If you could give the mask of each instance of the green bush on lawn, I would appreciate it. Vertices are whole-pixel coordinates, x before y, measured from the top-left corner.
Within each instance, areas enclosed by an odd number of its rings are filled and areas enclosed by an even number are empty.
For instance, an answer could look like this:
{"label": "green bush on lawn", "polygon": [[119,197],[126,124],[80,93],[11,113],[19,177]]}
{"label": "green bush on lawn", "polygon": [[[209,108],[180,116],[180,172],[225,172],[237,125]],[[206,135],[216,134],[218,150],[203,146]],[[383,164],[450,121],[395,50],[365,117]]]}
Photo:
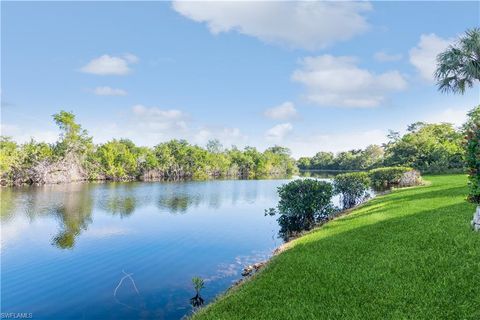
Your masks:
{"label": "green bush on lawn", "polygon": [[383,188],[400,185],[401,180],[405,173],[415,170],[409,167],[384,167],[375,169],[369,171],[369,176],[371,180],[371,183],[374,188]]}
{"label": "green bush on lawn", "polygon": [[351,208],[363,201],[367,195],[368,190],[370,185],[370,180],[368,172],[350,172],[352,173],[347,173],[336,175],[333,180],[334,190],[336,194],[340,194],[343,207],[345,209]]}

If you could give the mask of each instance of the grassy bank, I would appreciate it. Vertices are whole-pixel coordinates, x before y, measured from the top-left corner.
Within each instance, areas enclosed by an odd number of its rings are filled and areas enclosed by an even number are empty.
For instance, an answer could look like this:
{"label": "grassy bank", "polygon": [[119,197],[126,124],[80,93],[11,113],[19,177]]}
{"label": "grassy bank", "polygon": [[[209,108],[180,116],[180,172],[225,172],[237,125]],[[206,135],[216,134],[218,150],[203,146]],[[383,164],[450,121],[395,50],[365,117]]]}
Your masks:
{"label": "grassy bank", "polygon": [[466,202],[467,180],[465,175],[427,176],[431,184],[427,186],[398,190],[386,195],[378,197],[349,215],[336,220],[309,234],[294,241],[292,248],[273,258],[267,267],[250,281],[230,292],[197,314],[194,319],[415,319],[423,318],[438,319],[480,319],[480,233],[473,233],[469,224],[475,207]]}

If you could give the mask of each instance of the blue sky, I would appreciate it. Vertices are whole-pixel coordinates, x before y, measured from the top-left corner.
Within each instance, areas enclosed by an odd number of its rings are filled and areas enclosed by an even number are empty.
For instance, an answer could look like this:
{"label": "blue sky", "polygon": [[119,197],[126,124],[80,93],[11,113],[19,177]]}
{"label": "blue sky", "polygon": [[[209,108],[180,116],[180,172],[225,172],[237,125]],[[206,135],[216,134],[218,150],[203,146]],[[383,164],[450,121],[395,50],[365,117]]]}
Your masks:
{"label": "blue sky", "polygon": [[431,74],[435,64],[434,57],[465,30],[479,25],[480,13],[479,2],[211,2],[5,2],[1,2],[1,92],[2,104],[1,133],[24,142],[31,137],[52,142],[58,133],[50,116],[62,109],[73,112],[98,143],[121,137],[129,138],[138,144],[151,146],[172,138],[183,138],[203,146],[211,138],[219,138],[224,145],[255,146],[261,149],[276,144],[291,147],[294,156],[311,155],[320,150],[339,151],[383,142],[388,129],[404,130],[407,124],[417,121],[462,123],[467,110],[480,102],[478,85],[462,97],[437,93]]}

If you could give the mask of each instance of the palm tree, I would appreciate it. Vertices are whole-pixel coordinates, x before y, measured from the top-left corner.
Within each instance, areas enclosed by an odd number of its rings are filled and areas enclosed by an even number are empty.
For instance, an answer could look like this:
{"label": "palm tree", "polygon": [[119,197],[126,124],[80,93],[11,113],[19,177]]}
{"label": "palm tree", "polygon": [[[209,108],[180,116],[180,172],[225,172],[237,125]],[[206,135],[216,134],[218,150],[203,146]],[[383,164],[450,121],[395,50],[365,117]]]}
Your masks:
{"label": "palm tree", "polygon": [[[476,82],[480,81],[480,28],[475,28],[466,31],[465,35],[460,38],[456,43],[437,56],[437,69],[435,73],[435,77],[440,91],[458,93],[463,94],[468,86],[470,89]],[[470,120],[465,124],[466,139],[466,163],[469,170],[469,183],[470,190],[468,199],[472,202],[477,204],[477,209],[471,222],[474,230],[480,231],[480,165],[478,160],[480,156],[480,127],[479,106],[472,110],[469,114]]]}
{"label": "palm tree", "polygon": [[465,35],[461,37],[455,44],[449,46],[446,51],[440,53],[437,57],[437,69],[435,73],[435,78],[437,82],[439,90],[443,92],[450,92],[464,94],[466,87],[473,87],[474,83],[480,80],[480,28],[474,28],[466,31]]}

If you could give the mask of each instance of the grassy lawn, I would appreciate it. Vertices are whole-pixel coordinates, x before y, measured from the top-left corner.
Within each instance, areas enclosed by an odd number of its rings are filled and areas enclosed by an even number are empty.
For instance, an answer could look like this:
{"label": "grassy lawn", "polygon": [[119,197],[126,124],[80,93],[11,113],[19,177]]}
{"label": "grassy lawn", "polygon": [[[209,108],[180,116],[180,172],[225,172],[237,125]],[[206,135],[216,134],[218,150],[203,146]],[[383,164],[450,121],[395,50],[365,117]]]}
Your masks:
{"label": "grassy lawn", "polygon": [[469,226],[475,206],[466,202],[466,175],[427,176],[432,185],[400,190],[378,197],[349,215],[338,219],[307,235],[294,241],[292,248],[273,258],[270,264],[250,281],[230,292],[197,314],[194,319],[408,319],[480,319],[480,233],[474,233]]}

